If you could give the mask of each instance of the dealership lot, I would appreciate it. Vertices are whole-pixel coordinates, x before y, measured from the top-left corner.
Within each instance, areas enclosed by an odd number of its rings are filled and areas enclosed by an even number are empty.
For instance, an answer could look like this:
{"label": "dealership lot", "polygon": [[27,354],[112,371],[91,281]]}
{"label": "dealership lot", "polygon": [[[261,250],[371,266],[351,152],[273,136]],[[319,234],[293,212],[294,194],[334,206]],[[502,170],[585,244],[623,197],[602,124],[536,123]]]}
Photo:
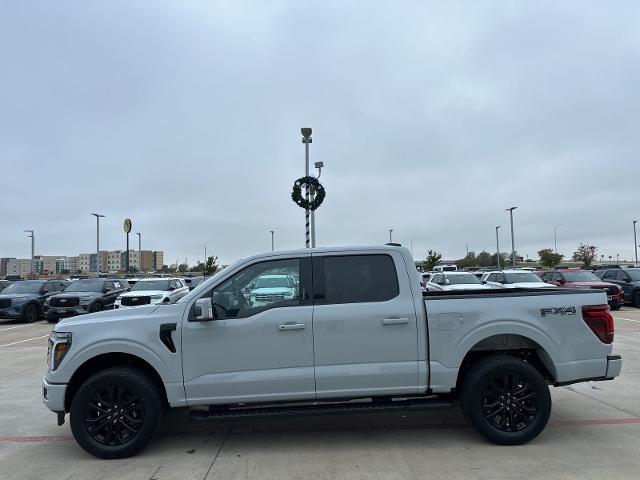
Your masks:
{"label": "dealership lot", "polygon": [[57,428],[55,416],[42,405],[40,380],[45,368],[46,341],[52,326],[42,321],[26,325],[0,319],[0,479],[34,479],[49,476],[58,480],[90,478],[153,479],[239,479],[336,478],[359,479],[444,478],[486,479],[543,478],[636,478],[640,462],[640,334],[640,310],[627,306],[614,314],[616,318],[615,352],[624,355],[623,374],[615,381],[587,383],[552,389],[554,404],[550,426],[530,444],[516,447],[501,447],[488,444],[470,429],[457,409],[445,412],[376,414],[367,415],[236,421],[209,425],[188,423],[185,409],[169,412],[157,438],[138,456],[123,460],[98,460],[85,453],[72,439],[68,424]]}

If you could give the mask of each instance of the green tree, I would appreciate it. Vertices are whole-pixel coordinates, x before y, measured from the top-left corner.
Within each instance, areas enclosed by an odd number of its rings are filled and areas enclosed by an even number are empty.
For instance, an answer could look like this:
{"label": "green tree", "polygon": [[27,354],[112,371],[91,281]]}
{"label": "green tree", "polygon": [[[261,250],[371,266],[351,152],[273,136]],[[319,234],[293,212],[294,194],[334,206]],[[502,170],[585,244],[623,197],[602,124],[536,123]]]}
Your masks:
{"label": "green tree", "polygon": [[482,267],[487,267],[492,265],[492,257],[490,253],[484,250],[482,250],[476,257],[476,265],[473,266],[477,266]]}
{"label": "green tree", "polygon": [[582,268],[589,269],[592,265],[596,257],[597,251],[597,247],[586,243],[580,243],[577,249],[574,253],[572,257],[574,261],[582,263]]}
{"label": "green tree", "polygon": [[198,261],[196,265],[189,270],[192,272],[203,272],[205,267],[205,264],[200,261]]}
{"label": "green tree", "polygon": [[477,262],[476,255],[474,251],[469,251],[465,257],[456,261],[455,263],[458,267],[465,268],[476,266]]}
{"label": "green tree", "polygon": [[188,264],[184,263],[183,263],[178,266],[178,271],[181,273],[187,272],[188,270]]}
{"label": "green tree", "polygon": [[434,267],[438,264],[442,257],[441,253],[430,249],[427,252],[427,256],[423,264],[423,268],[427,271],[432,271]]}
{"label": "green tree", "polygon": [[540,259],[540,264],[549,268],[553,268],[559,264],[563,260],[564,255],[556,253],[551,249],[547,248],[548,249],[543,249],[537,252]]}
{"label": "green tree", "polygon": [[218,257],[210,256],[209,256],[205,265],[204,270],[204,274],[209,276],[215,274],[219,267],[218,262],[217,264]]}
{"label": "green tree", "polygon": [[129,273],[134,273],[132,274],[138,273],[138,268],[134,266],[130,266],[129,269]]}
{"label": "green tree", "polygon": [[[500,256],[500,268],[504,268],[508,261],[507,256],[505,253],[501,253]],[[499,254],[495,253],[491,256],[491,261],[490,266],[498,266],[498,255]]]}

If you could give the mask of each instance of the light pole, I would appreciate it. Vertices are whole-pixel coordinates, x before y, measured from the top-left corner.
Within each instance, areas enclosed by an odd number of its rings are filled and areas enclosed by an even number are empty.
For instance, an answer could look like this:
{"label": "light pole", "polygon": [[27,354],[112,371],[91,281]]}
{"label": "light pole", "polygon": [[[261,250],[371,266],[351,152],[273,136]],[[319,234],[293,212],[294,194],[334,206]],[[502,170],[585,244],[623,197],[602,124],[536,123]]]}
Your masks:
{"label": "light pole", "polygon": [[99,236],[99,228],[100,218],[104,218],[106,216],[101,214],[96,213],[92,213],[90,214],[96,217],[97,224],[97,235],[96,239],[97,243],[97,247],[96,254],[97,252],[96,261],[96,277],[99,277],[100,269]]}
{"label": "light pole", "polygon": [[271,251],[274,251],[274,230],[270,230],[271,238]]}
{"label": "light pole", "polygon": [[34,264],[34,230],[24,230],[25,233],[30,233],[29,237],[31,238],[31,277],[35,279]]}
{"label": "light pole", "polygon": [[393,243],[392,238],[392,233],[394,229],[389,229],[389,243]]}
{"label": "light pole", "polygon": [[[309,144],[313,142],[311,137],[312,133],[312,128],[306,127],[300,129],[303,136],[302,142],[305,146],[305,177],[309,177]],[[310,248],[311,244],[310,239],[310,210],[306,208],[305,213],[305,242],[306,248]],[[305,189],[305,198],[308,203],[309,197],[310,191],[308,183]]]}
{"label": "light pole", "polygon": [[505,210],[510,212],[510,217],[511,234],[512,254],[512,266],[515,270],[516,266],[515,249],[514,235],[513,218],[513,211],[518,207],[511,207]]}
{"label": "light pole", "polygon": [[554,226],[554,253],[557,253],[557,229],[563,224],[558,224]]}
{"label": "light pole", "polygon": [[138,262],[138,273],[141,273],[142,269],[141,268],[141,233],[137,232],[136,234],[138,237],[138,243],[139,245],[138,252],[139,257]]}
{"label": "light pole", "polygon": [[634,234],[634,239],[635,259],[635,265],[637,268],[638,264],[638,246],[636,232],[636,226],[637,220],[634,220],[633,222]]}
{"label": "light pole", "polygon": [[499,239],[499,228],[501,228],[501,226],[497,226],[495,227],[496,235],[496,239],[497,259],[497,269],[500,270],[500,258]]}

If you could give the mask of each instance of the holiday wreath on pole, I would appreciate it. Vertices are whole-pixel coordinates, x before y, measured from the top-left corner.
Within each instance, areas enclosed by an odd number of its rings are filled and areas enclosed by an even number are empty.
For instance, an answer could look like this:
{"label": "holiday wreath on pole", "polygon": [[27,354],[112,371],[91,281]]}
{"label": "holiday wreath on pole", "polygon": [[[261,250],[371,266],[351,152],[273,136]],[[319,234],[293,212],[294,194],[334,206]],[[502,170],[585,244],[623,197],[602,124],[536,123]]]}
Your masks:
{"label": "holiday wreath on pole", "polygon": [[[298,178],[294,183],[291,198],[297,205],[306,210],[315,210],[322,204],[326,194],[324,187],[320,183],[317,178],[309,176]],[[302,188],[309,187],[314,192],[315,196],[312,201],[305,199],[302,194]]]}

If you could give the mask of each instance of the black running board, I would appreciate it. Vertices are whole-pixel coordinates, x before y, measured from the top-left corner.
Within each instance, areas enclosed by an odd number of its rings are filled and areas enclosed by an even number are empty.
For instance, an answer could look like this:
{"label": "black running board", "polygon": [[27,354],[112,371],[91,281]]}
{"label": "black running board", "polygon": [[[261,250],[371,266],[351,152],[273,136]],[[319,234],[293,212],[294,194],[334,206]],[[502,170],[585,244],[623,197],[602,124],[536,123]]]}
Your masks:
{"label": "black running board", "polygon": [[331,415],[365,413],[381,413],[399,411],[441,410],[453,407],[453,401],[437,398],[425,398],[427,399],[404,400],[385,402],[322,403],[318,404],[294,405],[288,406],[284,405],[261,407],[238,407],[228,408],[221,406],[213,406],[207,410],[192,410],[189,415],[190,419],[195,422],[203,422],[217,420],[251,418],[286,417]]}

